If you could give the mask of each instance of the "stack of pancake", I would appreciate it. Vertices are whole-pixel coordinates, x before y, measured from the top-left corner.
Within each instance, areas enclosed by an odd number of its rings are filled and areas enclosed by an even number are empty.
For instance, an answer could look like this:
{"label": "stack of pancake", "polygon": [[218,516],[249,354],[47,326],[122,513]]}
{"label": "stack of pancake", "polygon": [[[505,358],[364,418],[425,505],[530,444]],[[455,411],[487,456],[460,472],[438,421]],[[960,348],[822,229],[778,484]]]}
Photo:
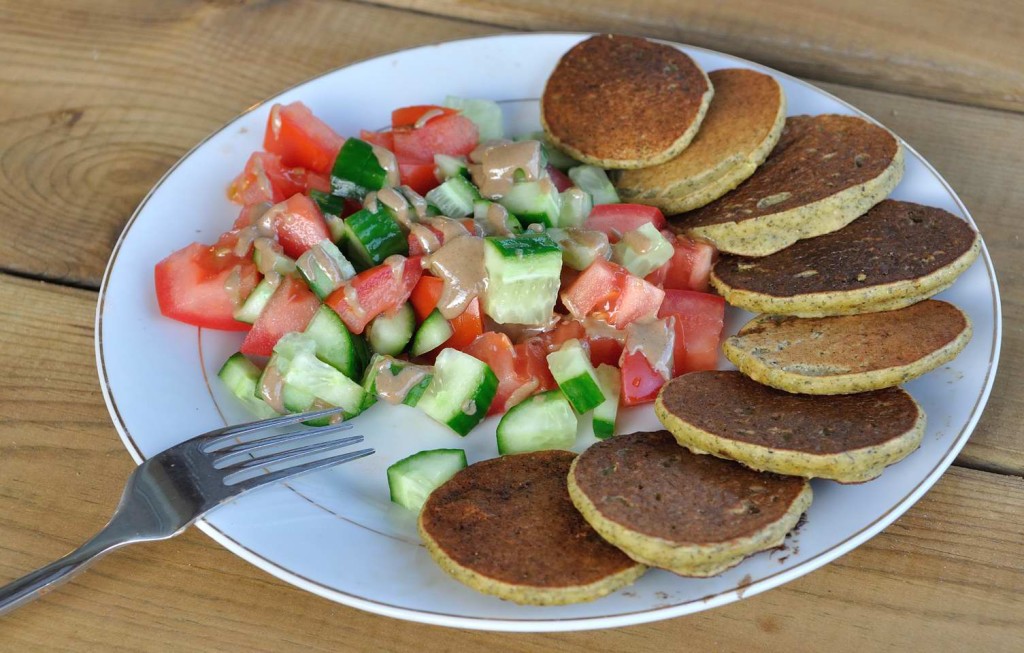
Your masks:
{"label": "stack of pancake", "polygon": [[455,577],[484,592],[523,603],[552,604],[594,599],[633,581],[649,564],[686,576],[716,575],[753,553],[779,546],[811,502],[811,477],[857,484],[871,479],[918,448],[926,426],[923,410],[899,385],[955,358],[971,337],[970,320],[954,305],[929,298],[951,285],[980,254],[980,237],[966,222],[941,209],[885,199],[903,177],[903,146],[888,130],[860,118],[846,115],[786,116],[785,96],[771,76],[739,68],[704,73],[688,56],[674,48],[631,37],[603,35],[583,41],[564,56],[549,79],[542,102],[542,123],[550,140],[581,161],[617,170],[612,176],[623,200],[663,208],[676,231],[712,242],[722,253],[712,270],[712,285],[731,305],[760,314],[726,340],[722,349],[739,371],[693,372],[666,383],[654,406],[667,431],[627,434],[597,443],[577,457],[565,451],[523,454],[472,465],[432,495],[420,516],[420,531],[435,559]]}

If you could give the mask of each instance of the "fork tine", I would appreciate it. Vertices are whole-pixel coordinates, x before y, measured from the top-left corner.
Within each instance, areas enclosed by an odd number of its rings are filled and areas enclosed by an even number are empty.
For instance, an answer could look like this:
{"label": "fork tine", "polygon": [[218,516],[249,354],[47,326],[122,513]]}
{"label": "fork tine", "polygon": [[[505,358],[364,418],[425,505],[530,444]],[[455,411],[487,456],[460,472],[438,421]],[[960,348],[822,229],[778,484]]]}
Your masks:
{"label": "fork tine", "polygon": [[248,441],[221,448],[213,452],[216,456],[215,462],[219,462],[230,456],[251,453],[273,446],[290,443],[316,435],[324,435],[353,428],[352,424],[343,422],[322,427],[314,427]]}
{"label": "fork tine", "polygon": [[354,444],[360,443],[365,439],[360,435],[345,438],[316,443],[293,449],[266,455],[227,466],[222,471],[229,473],[251,469],[255,467],[267,466],[283,462],[315,453],[348,446]]}
{"label": "fork tine", "polygon": [[357,451],[338,455],[318,460],[292,467],[249,478],[233,483],[229,483],[230,475],[224,482],[233,490],[244,492],[285,478],[289,478],[317,470],[365,457],[375,453],[375,449],[365,449]]}
{"label": "fork tine", "polygon": [[198,437],[203,440],[202,451],[206,453],[216,451],[223,443],[231,442],[236,438],[250,433],[330,416],[343,412],[343,407],[333,407],[327,409],[305,413],[284,415],[279,417],[220,428],[206,433]]}

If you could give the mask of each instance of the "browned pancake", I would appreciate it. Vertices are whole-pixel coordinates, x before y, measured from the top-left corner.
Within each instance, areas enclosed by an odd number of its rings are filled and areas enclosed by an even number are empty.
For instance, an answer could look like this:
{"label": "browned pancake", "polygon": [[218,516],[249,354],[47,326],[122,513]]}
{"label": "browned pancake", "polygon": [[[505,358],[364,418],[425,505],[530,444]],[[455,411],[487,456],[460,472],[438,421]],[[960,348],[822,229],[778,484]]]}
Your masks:
{"label": "browned pancake", "polygon": [[756,172],[736,188],[717,200],[698,209],[672,218],[673,228],[713,241],[721,251],[750,256],[765,256],[790,245],[800,239],[813,237],[842,228],[886,196],[901,179],[903,166],[902,148],[897,139],[885,129],[857,117],[841,115],[788,117],[778,144]]}
{"label": "browned pancake", "polygon": [[690,576],[710,576],[736,564],[749,554],[779,545],[811,502],[811,491],[806,479],[757,472],[739,464],[710,456],[696,455],[678,445],[670,432],[664,431],[619,436],[594,444],[576,459],[569,476],[569,491],[577,508],[603,537],[639,561]]}
{"label": "browned pancake", "polygon": [[579,160],[606,168],[637,168],[663,162],[675,156],[689,144],[703,119],[713,92],[708,78],[689,56],[673,47],[630,36],[604,34],[592,37],[576,45],[563,56],[548,79],[541,102],[541,121],[545,131],[554,144]]}
{"label": "browned pancake", "polygon": [[930,296],[951,284],[977,257],[980,250],[980,239],[976,231],[965,221],[941,209],[901,201],[885,200],[839,231],[802,241],[769,256],[757,258],[722,255],[714,266],[711,282],[730,304],[755,312],[795,315],[805,317],[870,312],[880,303],[889,309],[917,302]]}
{"label": "browned pancake", "polygon": [[862,482],[878,476],[886,466],[899,461],[919,446],[924,429],[925,414],[909,394],[898,388],[834,397],[792,394],[760,384],[735,371],[691,372],[674,379],[663,387],[655,404],[657,416],[682,445],[695,451],[737,461],[755,469],[796,476],[828,478],[842,482]]}
{"label": "browned pancake", "polygon": [[786,101],[781,85],[770,75],[747,69],[734,68],[711,71],[708,76],[714,88],[714,98],[695,138],[683,152],[665,163],[641,169],[622,171],[613,178],[623,202],[636,202],[656,206],[666,213],[679,213],[700,207],[720,197],[750,176],[765,159],[778,141],[785,121]]}
{"label": "browned pancake", "polygon": [[567,493],[566,478],[575,454],[565,451],[543,451],[509,456],[478,462],[464,469],[430,495],[419,517],[419,531],[436,562],[455,578],[480,591],[520,603],[543,605],[563,604],[595,599],[634,581],[645,569],[606,542],[591,528],[574,507]]}
{"label": "browned pancake", "polygon": [[898,310],[845,316],[810,318],[764,315],[751,321],[723,343],[723,352],[742,372],[757,381],[785,391],[809,394],[845,394],[875,390],[898,385],[923,374],[953,359],[969,342],[972,330],[969,318],[953,304],[929,299]]}

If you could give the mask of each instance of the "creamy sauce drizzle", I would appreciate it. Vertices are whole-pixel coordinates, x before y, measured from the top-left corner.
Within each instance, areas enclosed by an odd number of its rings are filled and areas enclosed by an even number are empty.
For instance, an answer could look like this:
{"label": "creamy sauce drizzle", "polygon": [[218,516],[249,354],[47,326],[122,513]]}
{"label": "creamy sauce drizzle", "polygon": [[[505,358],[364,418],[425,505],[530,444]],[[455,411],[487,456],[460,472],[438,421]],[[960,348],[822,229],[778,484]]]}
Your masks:
{"label": "creamy sauce drizzle", "polygon": [[483,239],[469,235],[464,231],[463,236],[445,240],[445,245],[429,256],[428,266],[432,273],[444,281],[437,308],[445,319],[451,319],[464,312],[469,305],[485,288],[485,271],[483,263]]}
{"label": "creamy sauce drizzle", "polygon": [[675,332],[668,320],[676,318],[671,317],[663,319],[650,319],[631,323],[626,327],[625,348],[626,352],[632,354],[640,352],[648,361],[654,370],[667,380],[672,378],[674,340]]}
{"label": "creamy sauce drizzle", "polygon": [[490,203],[478,222],[482,227],[485,235],[500,236],[514,236],[513,232],[509,227],[509,213],[502,205],[495,203]]}
{"label": "creamy sauce drizzle", "polygon": [[518,173],[523,181],[536,181],[542,177],[541,158],[541,145],[539,141],[523,141],[515,143],[506,142],[494,143],[485,143],[472,152],[470,156],[480,166],[471,166],[470,170],[474,181],[483,196],[494,199],[505,195],[512,187]]}
{"label": "creamy sauce drizzle", "polygon": [[655,245],[655,241],[637,230],[633,230],[626,233],[622,236],[621,242],[638,254],[645,254],[651,250]]}
{"label": "creamy sauce drizzle", "polygon": [[410,234],[417,242],[422,250],[429,254],[438,250],[441,246],[441,239],[429,228],[423,224],[415,223],[410,226]]}
{"label": "creamy sauce drizzle", "polygon": [[392,373],[392,365],[397,361],[389,356],[383,356],[375,366],[376,375],[375,382],[378,398],[392,404],[400,404],[412,389],[422,381],[428,374],[428,368],[410,364],[404,364],[397,374]]}
{"label": "creamy sauce drizzle", "polygon": [[392,187],[387,187],[382,189],[375,194],[376,201],[385,206],[400,226],[407,230],[410,228],[413,221],[413,209],[406,197]]}
{"label": "creamy sauce drizzle", "polygon": [[426,217],[428,204],[425,198],[407,185],[397,186],[397,191],[400,192],[412,208],[414,215],[417,220],[421,220]]}
{"label": "creamy sauce drizzle", "polygon": [[386,171],[386,177],[385,186],[397,186],[401,183],[397,161],[395,156],[391,151],[377,145],[372,145],[372,150],[379,164]]}
{"label": "creamy sauce drizzle", "polygon": [[284,378],[279,369],[276,365],[270,365],[264,371],[261,377],[260,382],[259,392],[266,403],[279,413],[283,413],[287,412],[283,404],[282,394],[284,382]]}
{"label": "creamy sauce drizzle", "polygon": [[626,338],[626,331],[618,329],[604,321],[594,317],[586,317],[581,321],[587,333],[597,338],[604,338],[613,339],[619,342],[625,342]]}
{"label": "creamy sauce drizzle", "polygon": [[445,115],[444,111],[440,109],[432,109],[422,114],[413,125],[414,129],[418,129],[424,127],[431,119]]}

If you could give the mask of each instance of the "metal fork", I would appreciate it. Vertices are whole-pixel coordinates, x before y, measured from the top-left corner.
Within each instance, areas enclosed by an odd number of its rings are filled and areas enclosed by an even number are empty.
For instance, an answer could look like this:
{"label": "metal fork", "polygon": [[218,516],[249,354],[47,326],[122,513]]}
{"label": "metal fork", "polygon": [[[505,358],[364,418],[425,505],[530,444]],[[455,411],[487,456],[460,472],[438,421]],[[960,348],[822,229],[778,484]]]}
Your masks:
{"label": "metal fork", "polygon": [[302,444],[315,435],[335,434],[352,426],[345,423],[282,433],[274,432],[276,428],[331,416],[341,412],[340,407],[302,414],[290,415],[218,429],[193,438],[170,448],[146,460],[129,476],[121,499],[111,519],[103,529],[77,549],[60,559],[0,588],[0,616],[49,591],[82,570],[99,557],[126,544],[167,539],[182,532],[196,520],[227,500],[268,484],[374,454],[371,448],[309,461],[310,457],[361,442],[363,436],[335,437],[325,441]]}

